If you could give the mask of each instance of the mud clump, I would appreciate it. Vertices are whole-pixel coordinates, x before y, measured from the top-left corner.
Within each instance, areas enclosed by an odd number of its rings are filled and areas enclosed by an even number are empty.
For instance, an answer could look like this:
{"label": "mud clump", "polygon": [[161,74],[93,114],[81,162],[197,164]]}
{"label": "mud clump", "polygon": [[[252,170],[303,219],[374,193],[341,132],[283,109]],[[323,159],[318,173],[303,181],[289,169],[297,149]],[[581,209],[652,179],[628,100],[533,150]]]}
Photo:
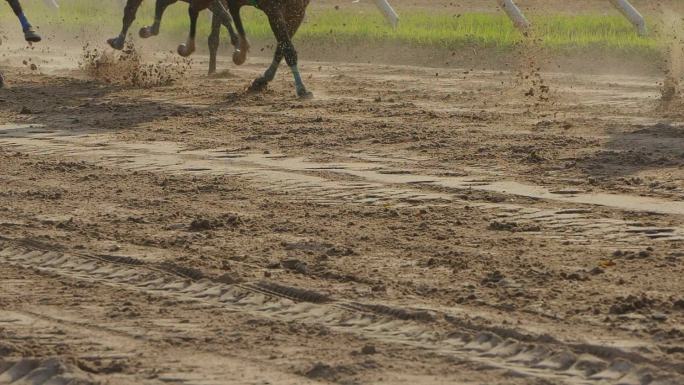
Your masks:
{"label": "mud clump", "polygon": [[217,218],[210,218],[198,217],[193,220],[188,226],[188,230],[196,232],[206,231],[219,229],[224,228],[235,228],[239,226],[243,223],[240,217],[234,214],[227,214]]}
{"label": "mud clump", "polygon": [[171,58],[167,61],[160,61],[156,63],[144,63],[142,57],[133,44],[129,42],[121,52],[92,48],[88,45],[84,46],[79,66],[81,70],[90,77],[111,84],[139,87],[145,88],[169,85],[184,77],[191,65],[191,61],[187,59]]}
{"label": "mud clump", "polygon": [[540,226],[536,225],[519,224],[515,222],[497,221],[495,220],[489,223],[488,229],[491,230],[498,231],[521,232],[537,232],[541,230]]}
{"label": "mud clump", "polygon": [[658,303],[655,299],[649,298],[644,295],[640,296],[630,295],[626,297],[618,297],[615,303],[609,308],[609,313],[614,314],[625,314],[630,313],[647,311],[651,309],[651,308]]}

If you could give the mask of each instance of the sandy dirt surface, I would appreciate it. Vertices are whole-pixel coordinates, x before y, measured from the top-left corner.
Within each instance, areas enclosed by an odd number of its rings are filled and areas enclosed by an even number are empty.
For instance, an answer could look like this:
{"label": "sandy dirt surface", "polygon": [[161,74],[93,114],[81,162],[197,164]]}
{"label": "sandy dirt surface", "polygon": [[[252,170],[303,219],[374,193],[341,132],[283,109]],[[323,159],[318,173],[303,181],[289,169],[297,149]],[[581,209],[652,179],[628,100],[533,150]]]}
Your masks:
{"label": "sandy dirt surface", "polygon": [[296,101],[286,69],[265,93],[246,93],[245,86],[263,70],[268,60],[253,58],[240,69],[221,62],[229,70],[216,77],[205,76],[206,58],[197,57],[192,69],[174,84],[144,88],[89,79],[74,63],[80,52],[54,49],[40,57],[41,71],[32,71],[20,51],[9,51],[3,63],[7,85],[0,93],[0,383],[225,384],[385,383],[392,384],[684,384],[684,111],[677,99],[667,105],[660,102],[660,77],[608,76],[321,62],[303,62],[302,72],[316,99]]}

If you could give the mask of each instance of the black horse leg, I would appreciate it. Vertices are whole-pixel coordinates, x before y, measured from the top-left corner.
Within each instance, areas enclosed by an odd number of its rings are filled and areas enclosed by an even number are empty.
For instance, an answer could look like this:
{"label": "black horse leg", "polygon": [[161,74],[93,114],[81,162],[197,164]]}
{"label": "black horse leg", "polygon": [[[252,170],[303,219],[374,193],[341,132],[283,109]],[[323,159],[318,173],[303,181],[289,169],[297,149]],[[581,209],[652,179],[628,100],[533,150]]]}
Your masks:
{"label": "black horse leg", "polygon": [[195,50],[195,41],[197,22],[198,15],[200,10],[195,7],[194,2],[191,2],[188,11],[190,19],[190,32],[186,43],[179,45],[177,51],[181,56],[186,57],[191,55]]}
{"label": "black horse leg", "polygon": [[37,42],[41,41],[41,37],[37,34],[30,23],[26,17],[18,0],[7,0],[7,1],[15,14],[20,21],[23,32],[24,32],[25,40],[29,42]]}
{"label": "black horse leg", "polygon": [[146,26],[140,29],[139,34],[140,38],[148,38],[159,34],[160,26],[161,21],[164,13],[168,6],[177,2],[179,0],[157,0],[155,7],[155,16],[154,21],[152,26]]}
{"label": "black horse leg", "polygon": [[119,50],[123,49],[125,41],[126,36],[131,25],[135,19],[137,11],[143,0],[128,0],[124,10],[123,24],[121,32],[118,37],[109,39],[107,41],[110,46],[115,49]]}
{"label": "black horse leg", "polygon": [[228,10],[227,9],[224,0],[215,0],[210,7],[211,12],[216,16],[218,16],[221,24],[226,28],[229,34],[231,43],[234,47],[238,47],[238,37],[233,27],[233,21]]}
{"label": "black horse leg", "polygon": [[216,72],[217,53],[220,41],[221,18],[218,14],[214,13],[212,16],[212,21],[211,32],[208,39],[209,53],[210,58],[209,65],[209,74],[212,74]]}

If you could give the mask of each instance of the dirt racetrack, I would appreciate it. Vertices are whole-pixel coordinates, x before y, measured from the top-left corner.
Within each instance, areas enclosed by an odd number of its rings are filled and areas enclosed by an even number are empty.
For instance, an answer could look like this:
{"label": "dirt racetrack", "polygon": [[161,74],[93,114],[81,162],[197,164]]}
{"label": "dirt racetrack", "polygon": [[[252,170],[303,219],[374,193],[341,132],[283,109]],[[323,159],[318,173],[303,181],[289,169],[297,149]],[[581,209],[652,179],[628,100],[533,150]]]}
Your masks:
{"label": "dirt racetrack", "polygon": [[255,57],[240,69],[221,62],[229,71],[212,78],[205,76],[206,58],[198,57],[191,70],[172,85],[139,88],[90,79],[55,48],[39,57],[42,74],[21,63],[24,54],[4,47],[7,87],[0,90],[0,383],[221,384],[680,384],[684,382],[684,110],[678,99],[667,105],[660,100],[662,78],[646,74],[604,75],[439,68],[335,62],[303,62],[302,72],[315,100],[294,100],[289,74],[284,70],[266,93],[254,94],[243,91],[269,60]]}

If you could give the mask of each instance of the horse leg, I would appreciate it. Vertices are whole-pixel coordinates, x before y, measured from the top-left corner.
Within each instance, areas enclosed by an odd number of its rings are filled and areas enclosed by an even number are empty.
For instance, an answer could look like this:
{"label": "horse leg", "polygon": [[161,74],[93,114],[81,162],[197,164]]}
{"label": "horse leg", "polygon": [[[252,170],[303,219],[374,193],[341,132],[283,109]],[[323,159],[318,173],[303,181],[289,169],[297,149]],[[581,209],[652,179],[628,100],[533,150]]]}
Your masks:
{"label": "horse leg", "polygon": [[152,26],[146,26],[140,29],[139,34],[140,38],[148,38],[159,34],[160,26],[161,21],[164,13],[168,6],[177,2],[179,0],[157,0],[155,7],[155,18]]}
{"label": "horse leg", "polygon": [[237,65],[242,65],[246,60],[247,54],[250,47],[249,43],[246,37],[246,35],[240,14],[240,6],[235,4],[234,2],[230,2],[230,13],[235,23],[238,35],[238,44],[233,54],[233,62]]}
{"label": "horse leg", "polygon": [[40,42],[41,38],[35,31],[24,14],[21,6],[18,0],[7,0],[10,6],[15,14],[19,20],[23,30],[26,41],[31,42]]}
{"label": "horse leg", "polygon": [[238,47],[238,37],[233,27],[233,21],[228,10],[223,2],[225,0],[215,0],[212,4],[210,8],[211,12],[215,15],[219,17],[220,22],[227,30],[229,34],[231,43],[234,47]]}
{"label": "horse leg", "polygon": [[216,73],[216,69],[217,53],[220,41],[220,36],[221,20],[220,16],[214,13],[212,17],[212,23],[211,32],[208,39],[209,53],[210,58],[209,63],[209,75]]}
{"label": "horse leg", "polygon": [[[249,89],[253,91],[260,91],[266,88],[269,82],[270,82],[274,79],[280,64],[284,56],[282,46],[278,45],[276,49],[272,63],[262,76],[254,80]],[[293,14],[289,19],[288,28],[289,26],[289,36],[294,36],[303,21],[303,17],[298,17],[298,14]]]}
{"label": "horse leg", "polygon": [[125,41],[126,36],[131,25],[135,19],[137,11],[143,0],[128,0],[124,9],[124,13],[122,30],[118,37],[109,39],[107,41],[110,46],[115,49],[119,50],[123,49]]}
{"label": "horse leg", "polygon": [[[307,90],[302,80],[298,67],[298,60],[297,53],[294,46],[291,41],[291,37],[287,22],[282,12],[282,10],[278,9],[267,14],[272,29],[278,43],[278,48],[281,49],[287,63],[290,68],[294,78],[297,96],[301,98],[312,98],[313,94]],[[303,9],[302,9],[298,16],[302,19],[304,14]]]}
{"label": "horse leg", "polygon": [[185,57],[190,56],[194,52],[196,48],[195,44],[195,40],[197,24],[197,19],[200,11],[207,8],[210,0],[194,0],[190,2],[188,10],[190,21],[190,32],[186,43],[179,45],[177,51],[181,56]]}
{"label": "horse leg", "polygon": [[274,56],[272,63],[262,76],[258,78],[253,81],[250,87],[250,91],[260,91],[264,90],[273,79],[274,79],[280,64],[284,56],[282,46],[278,43]]}

